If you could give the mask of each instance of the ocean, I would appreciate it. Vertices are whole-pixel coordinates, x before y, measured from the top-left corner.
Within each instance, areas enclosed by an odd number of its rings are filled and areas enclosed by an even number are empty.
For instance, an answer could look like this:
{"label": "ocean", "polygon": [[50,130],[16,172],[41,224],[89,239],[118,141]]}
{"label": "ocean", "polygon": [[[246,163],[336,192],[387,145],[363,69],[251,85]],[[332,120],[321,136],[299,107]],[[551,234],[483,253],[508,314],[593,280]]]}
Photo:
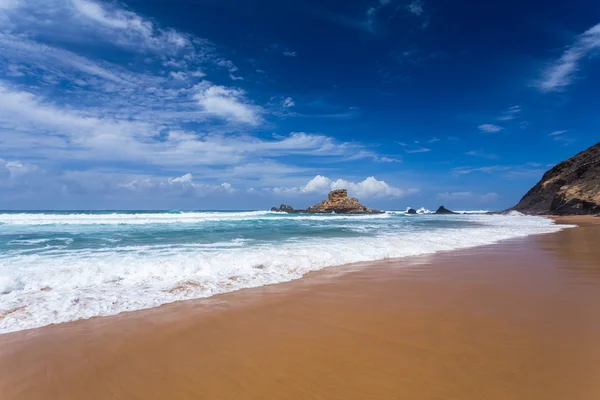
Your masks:
{"label": "ocean", "polygon": [[562,229],[549,219],[516,215],[437,215],[431,214],[411,215],[392,211],[377,215],[292,215],[262,211],[196,211],[192,212],[100,211],[41,212],[0,212],[0,334],[69,321],[154,307],[179,300],[207,297],[244,288],[255,287],[298,279],[308,272],[336,265],[425,254],[495,243],[502,240],[535,234],[555,232]]}

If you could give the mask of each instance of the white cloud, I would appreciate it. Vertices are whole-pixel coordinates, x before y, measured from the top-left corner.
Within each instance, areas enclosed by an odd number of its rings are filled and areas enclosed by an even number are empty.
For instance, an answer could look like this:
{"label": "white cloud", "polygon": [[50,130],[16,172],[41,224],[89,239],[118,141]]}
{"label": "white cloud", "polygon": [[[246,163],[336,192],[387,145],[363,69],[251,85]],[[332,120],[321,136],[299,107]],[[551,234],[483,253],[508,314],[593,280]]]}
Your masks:
{"label": "white cloud", "polygon": [[483,124],[478,126],[478,129],[484,132],[489,133],[495,133],[500,131],[504,129],[503,127],[497,125],[491,124]]}
{"label": "white cloud", "polygon": [[230,73],[234,73],[238,71],[239,70],[238,68],[232,61],[224,59],[219,59],[217,60],[216,61],[216,65],[227,69]]}
{"label": "white cloud", "polygon": [[400,158],[384,156],[380,156],[375,158],[375,161],[381,162],[392,163],[398,163],[403,161]]}
{"label": "white cloud", "polygon": [[184,175],[176,178],[169,178],[168,181],[170,183],[191,183],[193,179],[193,177],[191,173],[188,173]]}
{"label": "white cloud", "polygon": [[512,106],[503,111],[501,117],[500,115],[497,119],[501,121],[505,121],[512,120],[516,119],[517,115],[517,114],[521,112],[521,109],[519,105],[515,105],[517,106]]}
{"label": "white cloud", "polygon": [[294,51],[284,51],[283,54],[284,56],[289,57],[297,57],[297,53]]}
{"label": "white cloud", "polygon": [[548,136],[556,136],[561,135],[569,131],[565,130],[556,130],[558,131],[554,131],[548,134]]}
{"label": "white cloud", "polygon": [[600,47],[600,24],[597,24],[580,35],[577,36],[573,44],[567,47],[559,59],[551,63],[542,73],[542,78],[536,84],[539,90],[543,92],[557,92],[565,90],[566,87],[573,83],[576,78],[576,74],[580,69],[579,65],[586,57],[594,55]]}
{"label": "white cloud", "polygon": [[204,81],[196,86],[197,93],[194,97],[203,108],[209,113],[226,119],[248,124],[253,125],[258,125],[262,120],[261,114],[262,110],[258,107],[251,104],[244,96],[245,92],[240,89],[232,88],[216,85],[208,81]]}
{"label": "white cloud", "polygon": [[432,150],[428,148],[420,147],[420,148],[408,150],[405,150],[406,153],[422,153],[429,152]]}
{"label": "white cloud", "polygon": [[331,190],[332,180],[324,176],[318,175],[312,179],[303,187],[301,189],[302,192],[311,193],[315,192],[316,193],[322,193],[327,192]]}
{"label": "white cloud", "polygon": [[346,188],[353,196],[364,197],[401,197],[409,193],[414,193],[418,191],[415,189],[404,190],[390,186],[384,181],[378,181],[375,177],[371,176],[360,182],[353,182],[339,179],[331,183],[332,189],[341,189]]}
{"label": "white cloud", "polygon": [[185,194],[200,197],[216,193],[234,193],[235,190],[231,184],[226,182],[219,184],[208,184],[195,182],[192,173],[187,173],[178,177],[163,179],[165,178],[150,176],[141,176],[127,182],[116,183],[116,186],[130,190],[139,192],[150,191],[154,192],[156,190],[166,191],[172,194],[180,195]]}
{"label": "white cloud", "polygon": [[194,77],[201,78],[206,76],[208,75],[200,70],[197,70],[190,73],[190,75]]}
{"label": "white cloud", "polygon": [[16,179],[20,177],[39,171],[39,167],[35,165],[31,164],[27,164],[17,160],[9,161],[0,158],[0,180],[7,179]]}
{"label": "white cloud", "polygon": [[290,97],[288,97],[284,99],[282,103],[282,106],[288,108],[296,106],[294,100]]}
{"label": "white cloud", "polygon": [[166,49],[169,47],[182,48],[190,45],[188,38],[184,35],[173,30],[163,30],[155,27],[152,22],[141,17],[133,12],[103,3],[102,4],[89,0],[70,0],[74,10],[79,14],[79,17],[87,18],[90,23],[94,23],[103,28],[107,28],[113,34],[120,31],[123,36],[118,39],[122,42],[129,43],[134,40],[138,40],[139,44],[154,48]]}
{"label": "white cloud", "polygon": [[[177,128],[178,120],[172,121],[173,127],[165,129],[169,124],[169,119],[152,120],[152,112],[141,119],[126,112],[111,114],[103,110],[92,110],[60,106],[32,93],[10,88],[0,83],[0,148],[14,156],[43,158],[53,162],[71,160],[127,161],[144,165],[157,165],[173,167],[208,166],[227,165],[231,166],[254,165],[259,162],[266,166],[272,157],[282,157],[291,155],[309,157],[314,161],[320,157],[336,160],[366,158],[376,159],[378,156],[357,143],[343,143],[325,135],[297,132],[271,138],[260,138],[247,134],[197,133]],[[282,164],[269,167],[283,174],[293,174],[298,169]],[[217,170],[205,171],[208,176],[223,174]]]}
{"label": "white cloud", "polygon": [[171,71],[169,75],[174,79],[179,80],[183,80],[187,79],[187,74],[183,72],[179,71],[177,72]]}
{"label": "white cloud", "polygon": [[325,176],[317,175],[305,185],[298,188],[294,187],[290,188],[275,188],[274,191],[281,194],[314,193],[325,194],[332,190],[341,189],[347,189],[350,196],[362,198],[379,197],[402,197],[409,194],[418,192],[418,189],[409,189],[405,190],[391,186],[384,181],[381,181],[372,176],[367,178],[362,181],[356,182],[340,179],[334,181]]}
{"label": "white cloud", "polygon": [[[15,160],[0,165],[0,175],[41,176],[41,171],[24,173],[33,160],[55,176],[57,191],[62,181],[87,190],[96,186],[124,189],[111,180],[112,175],[118,176],[118,182],[139,188],[160,186],[165,188],[187,190],[211,185],[227,191],[251,182],[256,188],[283,185],[299,186],[316,172],[316,163],[328,163],[365,158],[385,162],[397,161],[391,157],[382,157],[360,143],[340,142],[327,135],[299,132],[269,136],[265,133],[239,133],[242,126],[252,128],[263,124],[266,113],[282,106],[269,103],[264,107],[241,88],[229,86],[231,82],[200,80],[217,68],[225,69],[213,79],[229,74],[242,85],[237,66],[218,52],[216,46],[204,39],[162,27],[156,22],[126,9],[120,3],[91,0],[21,0],[13,3],[1,0],[4,7],[0,13],[0,31],[0,69],[6,72],[0,82],[0,148],[3,156],[23,160],[19,165]],[[80,165],[94,165],[97,169],[120,165],[109,173],[95,175],[86,171],[59,172],[75,161]],[[159,167],[173,171],[171,179],[125,172],[130,169],[150,171]],[[102,60],[102,55],[115,48],[123,55],[121,63]],[[294,99],[278,97],[288,108],[294,106]],[[293,163],[281,158],[294,155]],[[202,175],[202,184],[194,180]]]}

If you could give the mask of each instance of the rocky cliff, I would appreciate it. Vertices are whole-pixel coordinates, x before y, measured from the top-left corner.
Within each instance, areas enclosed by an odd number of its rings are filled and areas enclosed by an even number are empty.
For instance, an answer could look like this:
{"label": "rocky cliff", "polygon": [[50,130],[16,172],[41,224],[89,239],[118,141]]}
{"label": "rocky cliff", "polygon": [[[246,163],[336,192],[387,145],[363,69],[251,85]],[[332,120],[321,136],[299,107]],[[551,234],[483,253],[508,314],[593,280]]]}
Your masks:
{"label": "rocky cliff", "polygon": [[561,162],[545,173],[541,180],[529,191],[513,209],[528,214],[573,215],[582,214],[600,214],[600,142],[588,149],[565,161]]}

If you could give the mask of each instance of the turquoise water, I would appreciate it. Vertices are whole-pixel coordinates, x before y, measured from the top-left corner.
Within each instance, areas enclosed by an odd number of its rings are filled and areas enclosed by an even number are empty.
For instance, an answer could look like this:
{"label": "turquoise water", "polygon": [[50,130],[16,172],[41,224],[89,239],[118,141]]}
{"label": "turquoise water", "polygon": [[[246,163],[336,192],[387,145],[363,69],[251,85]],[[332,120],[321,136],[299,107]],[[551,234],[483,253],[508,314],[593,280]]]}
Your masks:
{"label": "turquoise water", "polygon": [[65,212],[46,211],[42,212],[0,212],[0,314],[0,333],[84,318],[152,307],[178,300],[205,297],[242,288],[288,281],[302,277],[305,273],[329,266],[394,257],[402,257],[475,246],[510,238],[559,230],[552,221],[538,217],[471,215],[406,215],[402,212],[390,212],[379,215],[292,215],[259,211],[236,211],[228,212],[206,211],[189,212],[165,211],[75,211]]}

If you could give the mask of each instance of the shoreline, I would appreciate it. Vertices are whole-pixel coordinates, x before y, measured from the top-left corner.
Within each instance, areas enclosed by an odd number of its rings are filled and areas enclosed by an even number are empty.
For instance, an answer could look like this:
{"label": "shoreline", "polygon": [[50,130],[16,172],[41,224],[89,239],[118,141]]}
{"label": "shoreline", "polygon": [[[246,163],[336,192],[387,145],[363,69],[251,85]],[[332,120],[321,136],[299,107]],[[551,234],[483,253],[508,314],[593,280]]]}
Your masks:
{"label": "shoreline", "polygon": [[[262,286],[242,288],[229,292],[225,292],[206,297],[178,300],[153,307],[121,312],[117,314],[97,316],[47,325],[15,331],[0,333],[0,339],[7,335],[25,335],[30,334],[37,335],[40,331],[102,319],[111,319],[126,318],[131,314],[160,312],[161,308],[176,307],[182,303],[211,303],[218,300],[223,296],[228,296],[240,292],[260,290],[282,285],[292,285],[309,278],[316,281],[310,283],[317,283],[321,278],[325,280],[334,277],[342,276],[348,273],[358,272],[370,266],[381,267],[391,263],[403,263],[409,265],[414,263],[421,264],[420,258],[428,258],[435,255],[448,255],[453,253],[500,245],[514,241],[525,240],[535,236],[555,234],[559,232],[542,233],[500,240],[495,243],[478,245],[471,247],[437,251],[433,253],[381,259],[376,260],[355,262],[347,264],[326,266],[321,269],[310,271],[300,278],[287,281],[268,284]],[[559,225],[572,225],[576,228],[582,226],[600,224],[600,217],[595,221],[596,216],[563,216],[541,215],[541,217],[553,220]],[[9,310],[6,315],[10,314],[13,310]],[[282,290],[288,290],[285,286]]]}
{"label": "shoreline", "polygon": [[[0,316],[0,335],[15,332],[20,332],[93,318],[108,318],[122,313],[135,312],[164,306],[168,304],[210,298],[235,291],[291,282],[333,267],[338,271],[356,267],[368,267],[384,260],[400,261],[407,258],[440,254],[497,243],[520,237],[558,230],[554,227],[540,228],[524,222],[524,231],[508,229],[493,230],[496,223],[490,223],[491,230],[481,235],[466,232],[462,235],[456,235],[450,231],[445,235],[431,235],[425,231],[415,233],[398,240],[387,240],[385,236],[367,239],[355,244],[360,245],[361,252],[345,244],[345,251],[338,251],[335,241],[330,252],[330,244],[314,253],[300,246],[286,251],[250,253],[249,263],[243,252],[227,263],[215,256],[206,260],[209,266],[216,260],[225,271],[224,277],[214,279],[214,271],[208,271],[208,279],[187,275],[165,280],[162,287],[152,286],[152,282],[146,287],[143,281],[132,287],[133,292],[120,289],[117,285],[104,295],[94,296],[96,286],[84,284],[85,289],[60,291],[62,282],[56,280],[56,274],[46,273],[36,277],[37,287],[30,288],[27,296],[34,297],[33,302],[19,301],[17,292],[13,293],[12,304],[10,299]],[[141,271],[143,277],[148,260],[129,259],[124,272],[116,271],[114,276],[136,276],[136,271]],[[254,266],[264,260],[273,261],[280,266],[272,270]],[[80,268],[77,276],[66,277],[70,283],[88,279]],[[174,261],[163,267],[175,271],[181,271],[181,261]],[[96,271],[91,280],[103,279],[103,273],[98,273],[95,263],[88,263],[92,271]],[[539,221],[533,224],[550,225],[551,221],[536,217]],[[15,287],[25,278],[16,276],[13,280]],[[187,262],[182,265],[188,269],[195,266]],[[51,303],[46,307],[44,300],[49,297]],[[97,264],[108,264],[102,260],[95,260]],[[240,272],[235,267],[247,269]],[[486,224],[481,224],[482,229],[486,230]],[[46,260],[53,266],[53,260]],[[112,261],[120,264],[120,259]],[[160,267],[153,270],[160,272]]]}
{"label": "shoreline", "polygon": [[[208,398],[308,398],[312,390],[320,395],[309,398],[390,398],[401,393],[409,398],[506,398],[507,393],[522,394],[508,398],[596,398],[586,394],[600,394],[600,385],[589,379],[600,371],[600,347],[590,339],[600,332],[597,315],[600,283],[599,251],[593,241],[600,238],[600,217],[556,217],[557,223],[576,223],[579,228],[509,240],[480,247],[328,268],[307,274],[299,280],[226,293],[203,299],[179,301],[154,308],[71,322],[0,335],[0,398],[106,398],[110,392],[145,398],[189,398],[201,393]],[[478,386],[455,374],[455,364],[484,379]],[[516,349],[547,361],[533,364],[541,371],[529,371],[531,362],[516,353]],[[553,361],[543,354],[560,342],[575,351],[549,352],[558,358]],[[579,377],[567,370],[577,355]],[[586,284],[573,287],[570,278],[583,276]],[[591,265],[590,273],[581,275],[577,265]],[[495,356],[505,361],[486,364],[484,360]],[[574,384],[587,390],[573,397]],[[558,319],[568,323],[558,328],[552,321]],[[585,339],[567,328],[583,330]],[[568,374],[568,379],[552,380],[561,374]],[[536,313],[524,313],[523,304]],[[568,279],[559,273],[566,269]],[[550,380],[542,386],[542,378]]]}

